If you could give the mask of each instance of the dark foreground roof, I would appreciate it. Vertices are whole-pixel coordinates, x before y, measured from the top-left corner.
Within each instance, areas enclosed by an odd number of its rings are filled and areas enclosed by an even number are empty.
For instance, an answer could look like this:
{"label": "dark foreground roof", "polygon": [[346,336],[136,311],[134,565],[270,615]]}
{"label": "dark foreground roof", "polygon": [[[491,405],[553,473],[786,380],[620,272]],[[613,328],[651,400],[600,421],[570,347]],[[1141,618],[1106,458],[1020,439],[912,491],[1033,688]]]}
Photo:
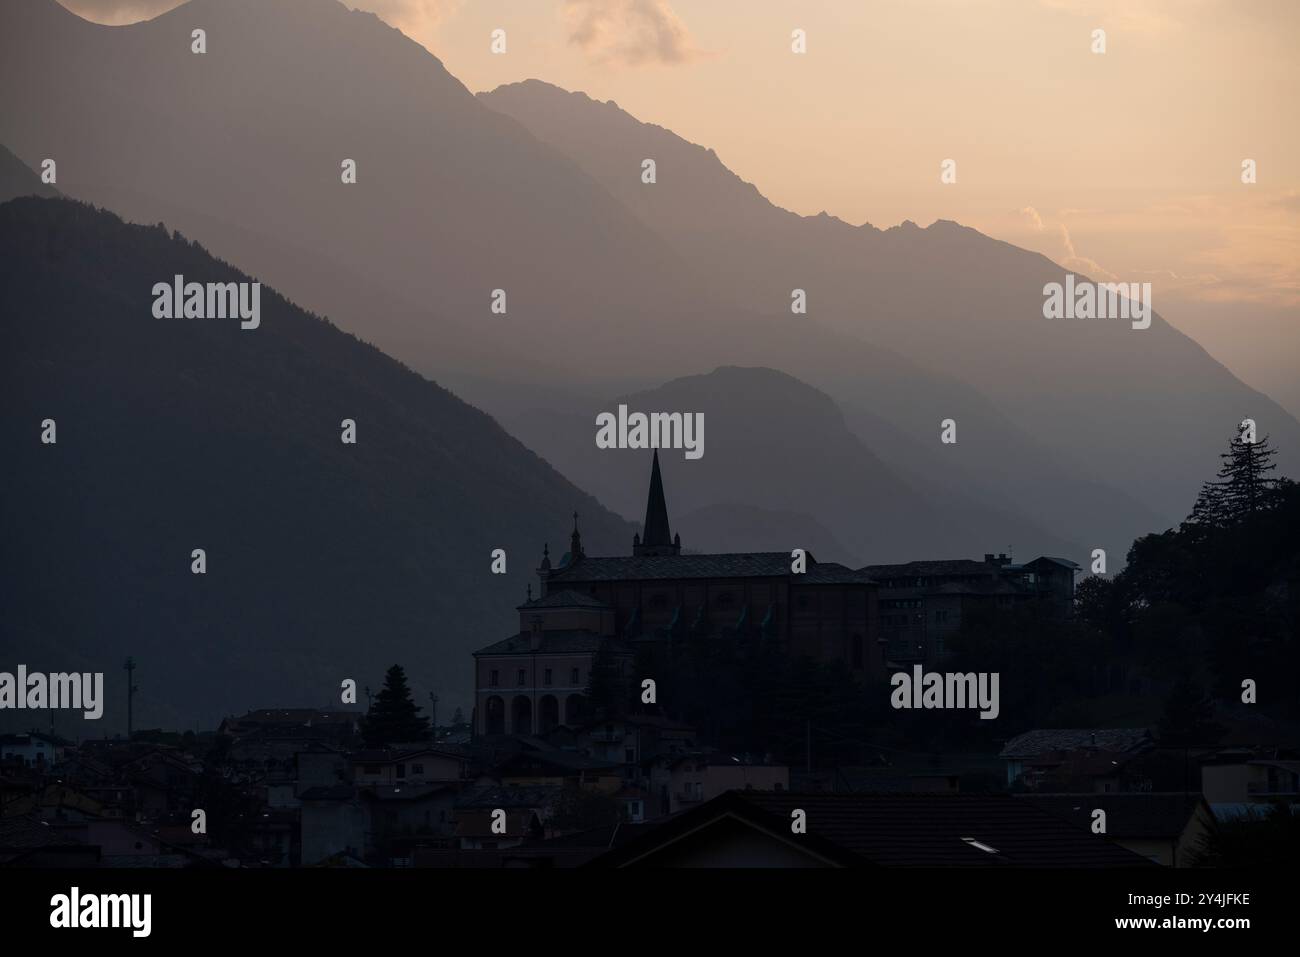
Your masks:
{"label": "dark foreground roof", "polygon": [[1017,795],[1018,799],[1031,803],[1083,829],[1091,829],[1093,809],[1103,809],[1106,813],[1106,833],[1113,838],[1176,839],[1182,835],[1193,815],[1204,805],[1205,820],[1209,822],[1214,819],[1201,793],[1165,792],[1139,793],[1029,794]]}
{"label": "dark foreground roof", "polygon": [[[687,860],[696,865],[715,848],[734,842],[739,828],[765,836],[773,848],[782,844],[786,855],[793,849],[826,866],[965,867],[1144,867],[1157,865],[1101,836],[1094,835],[1030,803],[1008,795],[892,794],[797,794],[788,792],[732,791],[669,820],[593,861],[592,866],[659,866]],[[807,834],[791,833],[792,811],[800,808],[807,814]]]}

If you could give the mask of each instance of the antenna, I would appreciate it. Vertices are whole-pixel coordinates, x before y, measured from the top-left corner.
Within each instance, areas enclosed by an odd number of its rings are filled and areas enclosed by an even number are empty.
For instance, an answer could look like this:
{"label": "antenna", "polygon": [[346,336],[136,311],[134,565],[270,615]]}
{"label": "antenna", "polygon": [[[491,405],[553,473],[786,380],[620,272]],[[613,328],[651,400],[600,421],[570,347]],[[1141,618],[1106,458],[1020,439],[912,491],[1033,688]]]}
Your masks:
{"label": "antenna", "polygon": [[139,689],[134,683],[133,674],[136,667],[136,663],[133,657],[129,656],[125,659],[124,668],[128,674],[128,742],[133,738],[133,701],[134,693]]}

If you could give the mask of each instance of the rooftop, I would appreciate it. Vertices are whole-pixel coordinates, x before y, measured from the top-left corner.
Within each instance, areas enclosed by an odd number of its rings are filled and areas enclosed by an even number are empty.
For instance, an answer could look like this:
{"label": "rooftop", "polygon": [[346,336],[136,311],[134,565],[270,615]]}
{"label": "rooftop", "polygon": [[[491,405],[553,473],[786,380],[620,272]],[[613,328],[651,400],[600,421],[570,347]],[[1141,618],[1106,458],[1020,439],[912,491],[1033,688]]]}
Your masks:
{"label": "rooftop", "polygon": [[749,553],[698,554],[631,557],[583,557],[576,562],[552,572],[548,579],[548,585],[592,581],[780,577],[816,584],[863,584],[871,582],[867,575],[836,563],[818,563],[810,558],[807,571],[801,575],[791,573],[792,558],[789,552],[754,552]]}
{"label": "rooftop", "polygon": [[1029,802],[1090,833],[1093,809],[1103,809],[1106,813],[1106,833],[1113,838],[1160,838],[1175,839],[1183,833],[1191,817],[1205,801],[1200,793],[1169,792],[1147,792],[1143,793],[1100,793],[1064,794],[1044,793],[1017,795],[1018,799]]}
{"label": "rooftop", "polygon": [[998,756],[1004,759],[1032,758],[1052,752],[1066,752],[1086,748],[1119,753],[1142,750],[1154,744],[1150,731],[1145,728],[1096,729],[1038,729],[1023,733],[1008,741]]}
{"label": "rooftop", "polygon": [[633,653],[626,646],[614,639],[606,638],[594,632],[579,630],[542,630],[541,635],[541,646],[535,650],[531,647],[531,633],[516,634],[474,652],[475,656],[484,655],[549,654],[571,654],[594,653],[599,650],[603,641],[613,641],[615,653]]}
{"label": "rooftop", "polygon": [[676,816],[593,862],[594,866],[654,865],[656,852],[669,848],[708,847],[715,832],[721,844],[735,839],[735,821],[788,843],[793,810],[805,811],[808,831],[798,842],[805,852],[831,866],[962,867],[1155,867],[1150,861],[1024,800],[1005,795],[914,794],[804,794],[755,790],[730,792]]}
{"label": "rooftop", "polygon": [[591,596],[575,590],[564,590],[557,592],[552,592],[544,597],[533,599],[517,607],[521,610],[528,609],[555,608],[571,608],[578,607],[587,608],[606,609],[610,606]]}

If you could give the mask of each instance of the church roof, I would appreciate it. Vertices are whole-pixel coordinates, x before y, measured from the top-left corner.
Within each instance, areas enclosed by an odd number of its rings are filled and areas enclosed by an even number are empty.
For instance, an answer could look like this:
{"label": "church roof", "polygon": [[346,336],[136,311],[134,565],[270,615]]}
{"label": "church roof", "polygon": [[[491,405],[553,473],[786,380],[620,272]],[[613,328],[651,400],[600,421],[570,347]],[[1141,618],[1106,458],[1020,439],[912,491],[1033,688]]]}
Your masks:
{"label": "church roof", "polygon": [[531,648],[531,633],[517,634],[476,651],[473,655],[558,654],[571,654],[594,653],[598,651],[603,641],[612,641],[614,653],[632,654],[630,649],[613,639],[606,638],[595,632],[579,630],[543,630],[541,634],[541,646],[535,651]]}
{"label": "church roof", "polygon": [[552,592],[544,597],[534,599],[519,606],[520,609],[561,608],[577,607],[606,609],[610,607],[605,603],[589,595],[573,590],[564,590],[556,592]]}
{"label": "church roof", "polygon": [[696,555],[679,555],[632,557],[585,557],[580,561],[551,574],[548,584],[572,582],[706,578],[745,578],[778,577],[804,581],[810,584],[858,584],[871,582],[866,574],[835,563],[810,563],[806,573],[797,576],[791,573],[791,556],[789,552],[754,552]]}

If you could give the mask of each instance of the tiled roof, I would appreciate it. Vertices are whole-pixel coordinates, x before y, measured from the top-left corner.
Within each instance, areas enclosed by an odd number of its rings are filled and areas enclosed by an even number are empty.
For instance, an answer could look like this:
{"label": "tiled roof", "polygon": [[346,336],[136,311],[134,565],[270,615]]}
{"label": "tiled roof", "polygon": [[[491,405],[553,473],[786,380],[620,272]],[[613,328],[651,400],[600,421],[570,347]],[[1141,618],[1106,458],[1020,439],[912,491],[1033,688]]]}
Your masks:
{"label": "tiled roof", "polygon": [[499,761],[496,766],[496,771],[501,774],[511,774],[511,769],[515,767],[537,765],[563,770],[574,771],[602,770],[618,767],[618,762],[609,760],[595,759],[574,752],[551,749],[544,751],[533,750],[518,752]]}
{"label": "tiled roof", "polygon": [[508,787],[495,785],[489,785],[462,792],[455,803],[458,808],[494,809],[499,808],[548,808],[561,798],[564,788],[560,785],[532,785]]}
{"label": "tiled roof", "polygon": [[298,796],[301,801],[344,801],[351,800],[355,795],[355,790],[351,785],[343,784],[324,786],[314,786],[306,789]]}
{"label": "tiled roof", "polygon": [[506,809],[505,834],[499,834],[494,828],[493,814],[491,810],[460,810],[455,813],[456,826],[453,833],[456,837],[479,838],[519,838],[529,836],[539,822],[534,811],[527,808]]}
{"label": "tiled roof", "polygon": [[408,747],[384,749],[368,749],[351,752],[348,757],[353,764],[383,764],[404,761],[414,756],[430,753],[449,758],[460,760],[465,756],[461,753],[430,744],[426,746],[418,745]]}
{"label": "tiled roof", "polygon": [[819,562],[814,564],[810,564],[805,573],[796,577],[800,581],[810,584],[870,584],[872,580],[869,575],[838,563],[828,562]]}
{"label": "tiled roof", "polygon": [[791,559],[788,552],[628,557],[584,557],[578,562],[551,574],[548,582],[672,579],[689,578],[769,577],[789,576]]}
{"label": "tiled roof", "polygon": [[360,794],[381,802],[408,801],[417,801],[447,791],[455,791],[459,785],[453,782],[440,782],[431,784],[367,785],[360,789]]}
{"label": "tiled roof", "polygon": [[45,847],[81,846],[83,842],[37,819],[26,816],[16,816],[8,818],[0,819],[0,849],[11,850],[24,850]]}
{"label": "tiled roof", "polygon": [[[1028,802],[1006,795],[917,794],[808,794],[756,791],[732,791],[671,819],[624,846],[592,862],[597,866],[622,866],[639,862],[654,864],[653,852],[672,843],[679,854],[694,845],[708,848],[711,823],[738,819],[759,831],[779,836],[788,844],[793,810],[806,812],[807,833],[799,838],[810,857],[820,858],[829,865],[919,867],[1144,867],[1157,865],[1101,836],[1093,835]],[[726,840],[735,835],[731,824],[718,839]]]}
{"label": "tiled roof", "polygon": [[1106,813],[1106,834],[1113,838],[1177,838],[1183,833],[1192,815],[1204,800],[1200,793],[1168,792],[1135,793],[1033,794],[1017,795],[1018,799],[1029,802],[1086,831],[1091,831],[1093,809],[1103,809]]}
{"label": "tiled roof", "polygon": [[[542,632],[541,646],[536,653],[543,654],[568,654],[593,653],[599,650],[602,642],[608,640],[614,642],[613,653],[631,654],[630,649],[613,639],[608,639],[594,632],[575,630],[551,630]],[[474,655],[506,655],[532,653],[530,633],[515,635],[475,651]]]}
{"label": "tiled roof", "polygon": [[519,606],[519,609],[562,608],[576,607],[597,608],[609,608],[610,606],[591,596],[574,590],[565,590],[549,593],[544,597],[538,598]]}
{"label": "tiled roof", "polygon": [[551,573],[548,583],[629,580],[649,580],[705,578],[759,578],[763,577],[800,578],[810,583],[828,584],[841,583],[866,583],[869,579],[861,573],[838,564],[810,562],[807,571],[801,576],[792,575],[790,552],[754,552],[748,553],[700,554],[633,557],[583,557],[580,561]]}
{"label": "tiled roof", "polygon": [[1056,557],[1048,556],[1042,556],[1034,560],[1025,564],[1024,567],[1029,567],[1036,564],[1046,562],[1072,569],[1078,569],[1081,567],[1072,560]]}
{"label": "tiled roof", "polygon": [[748,760],[724,751],[692,751],[667,756],[668,765],[674,768],[684,763],[689,763],[711,767],[785,767],[785,765],[773,764],[761,761]]}
{"label": "tiled roof", "polygon": [[1037,729],[1026,732],[1008,741],[998,756],[1005,759],[1033,758],[1050,752],[1066,752],[1083,748],[1091,748],[1113,752],[1124,752],[1142,750],[1154,743],[1148,728],[1123,728],[1119,729]]}
{"label": "tiled roof", "polygon": [[916,578],[967,575],[991,575],[998,569],[996,565],[975,560],[959,559],[955,560],[922,560],[899,564],[869,565],[859,570],[874,579]]}
{"label": "tiled roof", "polygon": [[279,724],[284,725],[334,723],[349,724],[358,720],[363,716],[360,712],[353,711],[291,708],[289,709],[261,709],[249,712],[242,716],[233,716],[226,721],[242,724]]}

